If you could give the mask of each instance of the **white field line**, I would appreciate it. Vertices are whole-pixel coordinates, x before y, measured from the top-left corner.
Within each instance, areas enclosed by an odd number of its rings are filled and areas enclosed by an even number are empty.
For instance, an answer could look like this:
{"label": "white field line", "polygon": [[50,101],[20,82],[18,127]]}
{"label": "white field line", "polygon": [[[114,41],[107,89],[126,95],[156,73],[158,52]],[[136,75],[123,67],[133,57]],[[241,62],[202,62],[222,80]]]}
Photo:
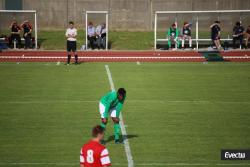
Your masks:
{"label": "white field line", "polygon": [[225,104],[230,103],[228,104],[232,103],[239,104],[237,103],[242,104],[240,103],[250,104],[250,101],[223,101],[217,100],[213,101],[207,100],[129,100],[126,102],[130,102],[141,103],[139,102],[146,103],[191,103],[204,104],[202,103],[206,104],[221,103],[223,104],[224,102]]}
{"label": "white field line", "polygon": [[[92,57],[80,56],[79,59],[205,59],[204,57],[200,56],[166,56],[158,57],[152,56],[148,57],[134,56],[135,57],[127,56],[122,57],[116,56],[115,57],[111,56],[107,57],[99,56]],[[19,56],[0,56],[0,59],[66,59],[66,57],[64,56],[54,56],[56,57],[50,56],[25,56],[27,57]],[[224,59],[249,59],[250,57],[250,56],[223,56]]]}
{"label": "white field line", "polygon": [[47,163],[39,162],[41,163],[37,162],[38,163],[34,162],[9,162],[3,163],[5,162],[1,163],[0,162],[0,166],[11,165],[23,166],[28,165],[47,165],[62,166],[70,166],[80,164],[78,163],[63,163],[57,162],[59,163],[51,162],[52,163],[48,162]]}
{"label": "white field line", "polygon": [[98,100],[42,100],[36,101],[30,100],[32,101],[0,101],[0,105],[2,103],[17,104],[39,104],[54,103],[98,103]]}
{"label": "white field line", "polygon": [[[250,163],[219,163],[215,164],[209,163],[139,163],[134,165],[139,166],[250,166]],[[13,165],[21,166],[30,165],[37,165],[42,166],[40,165],[48,166],[46,165],[62,166],[66,166],[79,165],[79,163],[71,162],[73,163],[61,162],[25,162],[0,162],[0,166]],[[112,165],[123,166],[127,166],[126,164],[122,163],[112,163]]]}
{"label": "white field line", "polygon": [[[143,57],[139,56],[131,57],[132,56],[120,57],[119,56],[113,57],[112,56],[108,57],[99,56],[91,57],[81,56],[77,58],[80,59],[204,59],[204,57],[192,56],[180,56],[172,57],[168,56],[158,57]],[[20,56],[0,56],[1,59],[66,59],[66,57],[64,56],[59,56],[55,57],[51,56],[28,56],[24,57]],[[245,56],[244,57],[245,59]]]}
{"label": "white field line", "polygon": [[139,166],[207,166],[210,164],[203,163],[205,164],[201,163],[142,163],[138,164],[135,165]]}
{"label": "white field line", "polygon": [[[124,141],[124,145],[127,158],[128,163],[128,167],[134,167],[133,157],[132,156],[130,147],[129,142],[127,137],[127,133],[125,128],[124,123],[122,116],[122,113],[120,113],[120,120],[121,130],[124,137],[123,136]],[[110,85],[112,91],[115,91],[115,89],[111,73],[109,69],[109,66],[107,65],[105,65],[106,70],[108,77]]]}
{"label": "white field line", "polygon": [[243,164],[239,163],[226,164],[218,163],[220,164],[216,164],[216,166],[250,166],[250,164],[248,163],[241,163]]}
{"label": "white field line", "polygon": [[[250,101],[220,101],[214,100],[216,101],[202,100],[164,100],[128,100],[125,102],[130,103],[188,103],[205,104],[226,104],[250,104]],[[0,104],[38,104],[55,103],[98,103],[98,100],[37,100],[39,101],[33,100],[28,100],[24,101],[0,101]]]}

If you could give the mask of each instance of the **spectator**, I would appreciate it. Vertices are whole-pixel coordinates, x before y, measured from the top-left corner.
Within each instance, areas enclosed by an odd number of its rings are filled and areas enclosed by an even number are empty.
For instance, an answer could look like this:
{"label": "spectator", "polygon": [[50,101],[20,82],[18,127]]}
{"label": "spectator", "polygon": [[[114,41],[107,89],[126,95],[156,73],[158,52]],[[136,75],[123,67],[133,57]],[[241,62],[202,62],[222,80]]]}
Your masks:
{"label": "spectator", "polygon": [[238,41],[239,39],[240,44],[240,48],[242,47],[244,34],[244,27],[242,26],[240,22],[236,22],[236,23],[233,29],[233,46],[235,50],[236,48],[236,41]]}
{"label": "spectator", "polygon": [[250,25],[249,25],[245,32],[246,42],[246,48],[248,48],[248,43],[250,39]]}
{"label": "spectator", "polygon": [[101,34],[103,46],[104,50],[106,47],[106,31],[107,33],[106,25],[104,22],[102,25],[102,29]]}
{"label": "spectator", "polygon": [[213,43],[219,51],[220,48],[221,50],[220,36],[221,32],[220,23],[219,21],[216,21],[210,26],[211,30],[211,38]]}
{"label": "spectator", "polygon": [[180,48],[179,47],[179,39],[178,41],[179,32],[177,28],[176,24],[172,24],[172,25],[169,29],[167,33],[168,43],[169,48],[171,48],[172,43],[174,43],[176,47]]}
{"label": "spectator", "polygon": [[97,46],[99,50],[102,46],[102,40],[101,35],[102,25],[98,25],[95,30],[96,30],[95,33],[96,31],[96,36]]}
{"label": "spectator", "polygon": [[74,54],[75,58],[75,64],[78,64],[78,56],[76,50],[77,46],[76,44],[77,30],[78,29],[74,28],[74,24],[71,20],[69,23],[69,27],[66,31],[66,34],[65,35],[67,39],[67,50],[68,54],[67,65],[71,64],[70,63],[71,55],[71,50]]}
{"label": "spectator", "polygon": [[92,22],[89,22],[87,33],[87,37],[89,41],[90,48],[93,50],[94,49],[94,45],[96,40],[96,34],[95,27],[94,27]]}
{"label": "spectator", "polygon": [[190,24],[186,22],[184,22],[184,25],[182,31],[182,48],[184,48],[185,40],[188,40],[189,42],[189,47],[191,48],[192,47],[192,43],[191,30],[191,24]]}
{"label": "spectator", "polygon": [[97,26],[96,30],[96,34],[97,42],[98,49],[102,48],[105,49],[106,47],[106,24],[104,23],[101,25]]}
{"label": "spectator", "polygon": [[25,49],[30,48],[31,48],[32,31],[32,25],[28,22],[30,21],[26,20],[21,24],[21,28],[23,29],[23,36],[25,40]]}
{"label": "spectator", "polygon": [[21,48],[21,39],[20,34],[21,30],[20,25],[19,27],[17,23],[15,20],[11,23],[10,27],[11,31],[11,35],[9,41],[9,45],[11,48],[13,41],[17,41],[18,47],[19,48]]}

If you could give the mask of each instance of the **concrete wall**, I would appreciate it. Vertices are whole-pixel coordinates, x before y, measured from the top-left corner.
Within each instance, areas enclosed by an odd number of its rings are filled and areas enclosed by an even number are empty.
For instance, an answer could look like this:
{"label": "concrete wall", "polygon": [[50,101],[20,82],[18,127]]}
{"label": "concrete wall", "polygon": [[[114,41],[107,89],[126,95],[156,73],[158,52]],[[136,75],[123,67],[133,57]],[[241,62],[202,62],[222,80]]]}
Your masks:
{"label": "concrete wall", "polygon": [[[175,10],[214,10],[243,9],[250,9],[250,0],[23,0],[23,5],[24,9],[33,9],[38,11],[38,19],[39,27],[43,29],[47,28],[57,28],[61,29],[66,27],[69,20],[75,21],[78,27],[84,27],[84,18],[82,12],[88,10],[108,10],[110,14],[109,17],[110,28],[118,30],[124,29],[129,30],[151,30],[153,26],[154,18],[153,11],[162,10],[168,11]],[[99,19],[97,15],[92,17],[93,22],[104,22]],[[3,9],[3,1],[5,0],[0,0],[0,9]]]}
{"label": "concrete wall", "polygon": [[0,9],[4,9],[4,0],[0,0]]}
{"label": "concrete wall", "polygon": [[26,10],[37,10],[38,14],[38,24],[39,28],[58,28],[62,27],[62,28],[67,26],[67,18],[69,14],[68,15],[67,4],[67,0],[23,0],[23,9]]}
{"label": "concrete wall", "polygon": [[150,29],[151,15],[151,6],[148,0],[111,0],[110,3],[110,14],[111,12],[110,21],[110,27],[116,29]]}

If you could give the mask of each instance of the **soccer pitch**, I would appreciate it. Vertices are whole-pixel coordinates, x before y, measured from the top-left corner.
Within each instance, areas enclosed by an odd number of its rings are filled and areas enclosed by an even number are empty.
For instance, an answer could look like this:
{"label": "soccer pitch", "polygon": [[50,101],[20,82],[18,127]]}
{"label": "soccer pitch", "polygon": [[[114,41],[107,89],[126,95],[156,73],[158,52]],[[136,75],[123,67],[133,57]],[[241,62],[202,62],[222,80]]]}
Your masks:
{"label": "soccer pitch", "polygon": [[[125,87],[127,91],[127,98],[122,113],[135,166],[250,166],[250,161],[224,161],[220,160],[221,149],[250,149],[250,63],[140,63],[83,63],[77,66],[73,65],[68,66],[52,63],[0,63],[0,151],[0,166],[16,167],[21,166],[29,167],[62,166],[79,166],[79,155],[80,147],[90,139],[91,128],[95,125],[100,123],[100,116],[98,110],[98,102],[101,96],[110,90],[110,85],[105,66],[107,64],[111,73],[115,88]],[[113,122],[109,119],[106,134],[107,146],[109,150],[113,166],[127,166],[127,160],[124,145],[115,145],[112,138],[113,132]]]}

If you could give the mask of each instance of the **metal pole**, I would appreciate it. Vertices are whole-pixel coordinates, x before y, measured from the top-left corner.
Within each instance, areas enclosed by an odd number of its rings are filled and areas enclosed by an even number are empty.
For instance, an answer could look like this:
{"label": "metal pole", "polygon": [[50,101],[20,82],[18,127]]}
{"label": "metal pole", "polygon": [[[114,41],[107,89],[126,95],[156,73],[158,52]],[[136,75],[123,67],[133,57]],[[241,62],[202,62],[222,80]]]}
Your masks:
{"label": "metal pole", "polygon": [[87,17],[88,13],[86,11],[85,16],[85,41],[86,51],[88,48],[88,38],[87,40],[88,32],[88,26],[87,21],[88,15]]}
{"label": "metal pole", "polygon": [[156,51],[157,37],[157,13],[155,13],[155,17],[154,21],[155,19],[154,24],[154,48]]}
{"label": "metal pole", "polygon": [[197,14],[196,27],[196,47],[197,51],[199,48],[198,44],[199,45],[198,41],[199,39],[199,30],[198,21],[199,19]]}
{"label": "metal pole", "polygon": [[[240,13],[240,22],[242,25],[242,13]],[[242,47],[240,44],[240,49],[241,51]]]}
{"label": "metal pole", "polygon": [[206,10],[202,11],[156,11],[157,14],[169,14],[184,13],[192,13],[190,14],[197,13],[235,13],[246,12],[250,12],[250,10],[209,10],[205,11]]}
{"label": "metal pole", "polygon": [[108,17],[108,13],[106,13],[106,50],[108,50],[108,40],[109,30]]}
{"label": "metal pole", "polygon": [[37,31],[37,14],[35,11],[35,48],[38,49],[38,44]]}
{"label": "metal pole", "polygon": [[[177,13],[175,16],[175,19],[176,31],[178,31],[178,26]],[[178,46],[177,45],[178,39],[176,39],[175,44],[175,48],[176,50]],[[177,36],[177,38],[178,38],[178,37]]]}

